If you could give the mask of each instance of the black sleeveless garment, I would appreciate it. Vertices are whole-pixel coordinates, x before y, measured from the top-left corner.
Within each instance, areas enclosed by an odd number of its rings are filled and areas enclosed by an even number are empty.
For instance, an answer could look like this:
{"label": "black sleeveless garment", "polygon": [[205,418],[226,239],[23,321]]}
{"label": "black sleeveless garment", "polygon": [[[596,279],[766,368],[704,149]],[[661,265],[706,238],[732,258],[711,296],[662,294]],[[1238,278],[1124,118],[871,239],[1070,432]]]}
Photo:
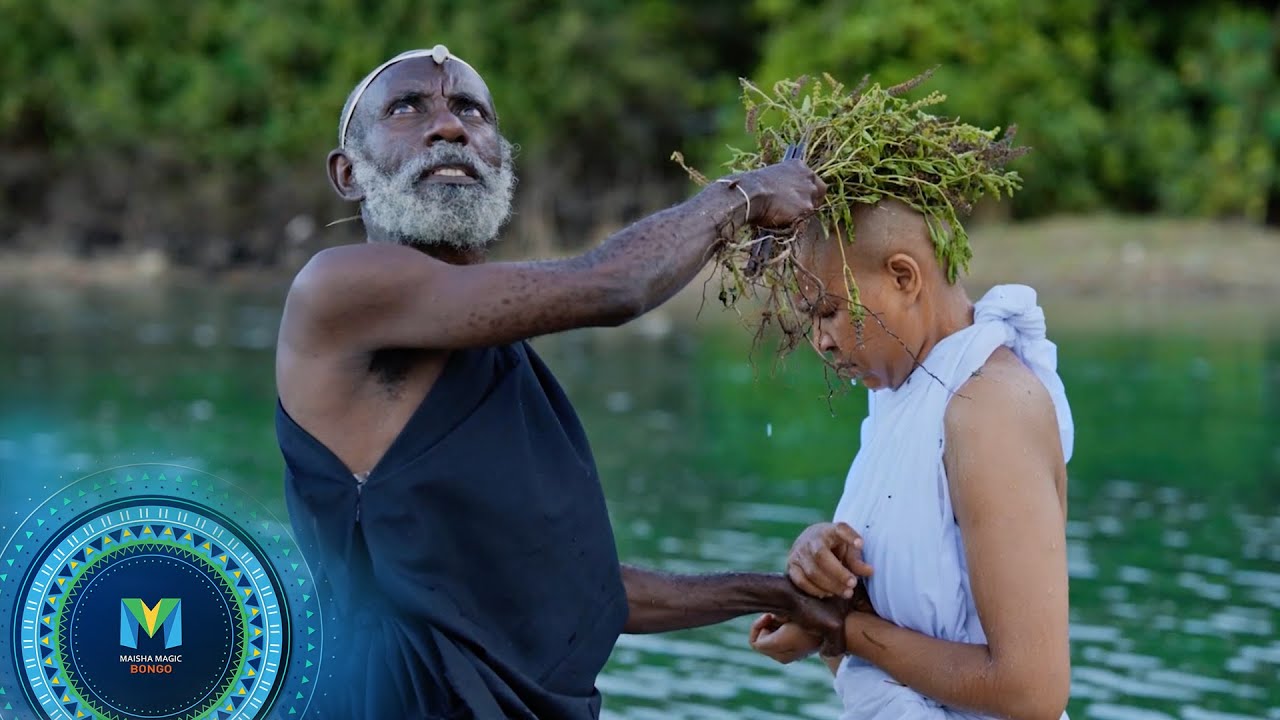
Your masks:
{"label": "black sleeveless garment", "polygon": [[626,621],[627,607],[612,531],[594,461],[582,427],[558,383],[527,343],[454,351],[437,381],[367,480],[360,484],[330,450],[295,423],[277,402],[277,434],[286,467],[286,497],[292,525],[324,599],[324,652],[316,694],[305,717],[341,720],[372,718],[526,718],[578,720],[598,717],[601,700],[594,683]]}

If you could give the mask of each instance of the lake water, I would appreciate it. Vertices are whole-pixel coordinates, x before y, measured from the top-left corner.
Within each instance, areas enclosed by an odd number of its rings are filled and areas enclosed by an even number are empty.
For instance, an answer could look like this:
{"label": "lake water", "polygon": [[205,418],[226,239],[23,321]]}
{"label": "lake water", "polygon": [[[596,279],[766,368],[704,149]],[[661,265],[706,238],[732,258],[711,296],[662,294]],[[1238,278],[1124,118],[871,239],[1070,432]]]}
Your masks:
{"label": "lake water", "polygon": [[[1212,312],[1154,329],[1105,307],[1086,315],[1045,301],[1077,425],[1076,455],[1070,466],[1069,547],[1073,660],[1072,716],[1103,720],[1280,718],[1280,321]],[[620,330],[582,331],[536,342],[578,408],[594,447],[624,561],[676,571],[779,570],[795,534],[830,515],[856,447],[866,399],[861,391],[830,392],[818,364],[800,352],[775,372],[761,355],[759,369],[747,362],[748,335],[710,308],[699,322],[646,319]],[[74,478],[127,462],[165,462],[192,466],[248,486],[282,518],[281,465],[273,434],[273,347],[283,289],[173,288],[104,289],[33,284],[0,289],[0,520]],[[782,667],[748,649],[745,619],[712,628],[660,636],[623,636],[600,682],[608,718],[835,718],[838,712],[829,672],[816,660]],[[1056,315],[1076,315],[1069,328],[1054,332]]]}

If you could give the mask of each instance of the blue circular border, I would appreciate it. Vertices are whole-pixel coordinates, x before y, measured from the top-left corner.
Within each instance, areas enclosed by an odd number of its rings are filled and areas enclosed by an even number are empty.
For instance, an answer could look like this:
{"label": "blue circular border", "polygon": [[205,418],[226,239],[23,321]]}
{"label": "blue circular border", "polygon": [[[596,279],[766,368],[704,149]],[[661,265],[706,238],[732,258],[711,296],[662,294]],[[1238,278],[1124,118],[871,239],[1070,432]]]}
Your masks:
{"label": "blue circular border", "polygon": [[[51,630],[49,634],[55,636],[60,659],[65,665],[68,659],[65,685],[76,690],[76,697],[83,699],[86,688],[104,706],[122,715],[149,715],[134,709],[113,706],[106,696],[106,688],[96,689],[77,660],[75,648],[81,627],[76,620],[80,608],[77,604],[69,610],[65,607],[73,597],[87,597],[93,594],[93,584],[100,577],[106,577],[127,561],[161,562],[187,567],[190,572],[197,573],[213,584],[226,614],[239,631],[234,637],[235,647],[230,648],[223,672],[204,689],[202,695],[179,712],[187,713],[204,704],[217,692],[215,703],[234,686],[240,671],[229,673],[233,664],[243,659],[245,640],[244,620],[236,590],[208,563],[197,564],[179,554],[191,552],[183,546],[169,544],[152,546],[146,542],[147,548],[138,547],[120,556],[120,561],[105,563],[103,567],[88,567],[72,580],[63,594],[64,604],[61,613],[70,613],[70,626]],[[97,710],[99,703],[89,700],[85,704]],[[69,702],[71,690],[67,690],[61,702]],[[40,628],[41,643],[44,643],[45,630]],[[83,678],[78,682],[72,681],[78,673]],[[184,643],[183,647],[203,650]],[[75,587],[80,582],[86,583],[83,588]],[[209,704],[207,709],[212,710],[216,704]],[[42,679],[28,676],[29,681]],[[164,717],[163,712],[150,714]],[[190,654],[189,649],[180,654]],[[37,646],[39,653],[45,652]]]}
{"label": "blue circular border", "polygon": [[[287,527],[243,489],[204,471],[170,464],[146,463],[103,470],[67,485],[31,509],[0,549],[0,608],[14,611],[0,617],[0,636],[11,640],[38,631],[21,621],[30,583],[42,569],[42,559],[52,557],[57,545],[88,523],[108,512],[147,504],[184,506],[185,511],[220,525],[239,542],[253,549],[266,574],[273,574],[281,621],[290,627],[288,647],[279,648],[283,663],[260,704],[244,701],[230,711],[220,709],[209,716],[218,720],[256,720],[274,712],[283,717],[303,716],[309,707],[322,655],[322,619],[314,579]],[[98,717],[91,709],[80,707],[83,717],[67,711],[50,713],[33,696],[21,658],[21,642],[15,643],[10,657],[0,662],[0,720],[26,720],[25,710],[38,713],[48,720],[67,718],[82,720]]]}
{"label": "blue circular border", "polygon": [[[261,610],[255,630],[262,630],[247,649],[257,661],[252,673],[239,678],[246,693],[234,696],[225,711],[231,717],[246,702],[252,708],[269,706],[276,689],[274,677],[287,662],[288,647],[281,643],[288,631],[281,618],[287,598],[276,591],[281,584],[273,569],[261,562],[262,549],[216,513],[184,500],[153,496],[144,496],[107,503],[67,524],[64,533],[30,569],[22,585],[30,590],[21,605],[21,625],[15,628],[15,652],[19,665],[27,669],[26,686],[29,703],[42,706],[47,716],[80,719],[78,712],[85,711],[87,717],[108,714],[108,710],[125,717],[138,713],[107,705],[103,709],[77,692],[69,700],[66,695],[81,687],[58,661],[55,648],[46,651],[38,645],[48,633],[59,632],[55,645],[60,645],[63,628],[48,628],[43,618],[57,612],[58,597],[67,597],[54,581],[67,572],[66,566],[78,559],[88,567],[93,552],[109,552],[102,543],[114,541],[117,549],[156,542],[207,553],[211,562],[238,573],[238,588],[243,588],[244,598],[237,591],[238,611],[248,616],[247,606]],[[190,708],[174,713],[175,718],[189,716]],[[147,716],[167,720],[168,715]],[[48,668],[39,666],[42,659]]]}

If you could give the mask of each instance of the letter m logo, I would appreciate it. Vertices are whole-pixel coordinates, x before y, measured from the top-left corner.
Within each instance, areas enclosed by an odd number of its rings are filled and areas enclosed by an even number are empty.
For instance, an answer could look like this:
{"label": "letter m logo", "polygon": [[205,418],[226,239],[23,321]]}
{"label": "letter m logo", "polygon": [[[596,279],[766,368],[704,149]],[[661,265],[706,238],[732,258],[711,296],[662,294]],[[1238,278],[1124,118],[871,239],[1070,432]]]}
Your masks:
{"label": "letter m logo", "polygon": [[123,598],[121,604],[120,645],[137,650],[139,630],[145,631],[147,637],[154,637],[159,629],[163,629],[166,650],[180,645],[182,641],[181,599],[161,598],[154,607],[148,607],[140,598]]}

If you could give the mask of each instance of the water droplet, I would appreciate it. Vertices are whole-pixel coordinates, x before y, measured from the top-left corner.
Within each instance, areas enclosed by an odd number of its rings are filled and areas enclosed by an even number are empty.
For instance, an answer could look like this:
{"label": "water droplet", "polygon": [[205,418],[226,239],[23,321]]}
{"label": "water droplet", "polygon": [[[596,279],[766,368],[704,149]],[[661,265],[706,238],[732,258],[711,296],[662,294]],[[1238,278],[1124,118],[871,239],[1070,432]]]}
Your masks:
{"label": "water droplet", "polygon": [[208,400],[204,399],[200,399],[191,403],[188,409],[188,412],[191,418],[196,421],[207,421],[213,417],[215,408],[214,404]]}
{"label": "water droplet", "polygon": [[218,337],[218,331],[216,327],[211,324],[206,323],[197,326],[193,331],[193,342],[198,346],[204,348],[209,348],[216,344]]}
{"label": "water droplet", "polygon": [[632,399],[629,393],[622,391],[617,391],[607,394],[605,404],[608,410],[615,413],[624,413],[630,410],[632,406]]}

